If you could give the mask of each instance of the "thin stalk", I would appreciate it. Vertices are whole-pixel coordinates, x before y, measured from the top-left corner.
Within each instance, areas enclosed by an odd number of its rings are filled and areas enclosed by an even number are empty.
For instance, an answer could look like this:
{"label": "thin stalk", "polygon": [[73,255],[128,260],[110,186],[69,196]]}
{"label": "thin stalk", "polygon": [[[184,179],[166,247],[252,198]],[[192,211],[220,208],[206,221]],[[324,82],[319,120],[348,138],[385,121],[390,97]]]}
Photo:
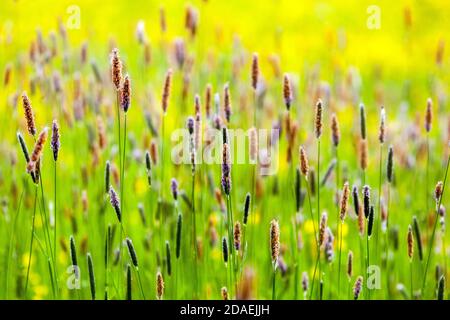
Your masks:
{"label": "thin stalk", "polygon": [[[317,148],[317,225],[319,228],[320,222],[320,139],[318,139]],[[318,248],[319,253],[318,257],[319,275],[319,280],[320,282],[322,276],[320,258],[320,248]]]}
{"label": "thin stalk", "polygon": [[411,258],[409,263],[410,265],[410,294],[412,300],[413,298],[413,267],[412,260]]}
{"label": "thin stalk", "polygon": [[55,272],[57,288],[58,286],[57,265],[56,260],[57,234],[57,164],[55,160],[54,162],[54,216],[53,214],[54,220],[54,232],[53,243],[54,247],[53,257]]}
{"label": "thin stalk", "polygon": [[[40,173],[40,186],[41,192],[42,206],[41,217],[44,228],[44,234],[46,242],[46,248],[51,261],[52,261],[53,267],[53,271],[55,274],[55,278],[56,276],[56,263],[53,257],[52,243],[48,224],[48,218],[45,201],[43,183],[42,173]],[[56,281],[56,286],[58,286],[58,284]],[[56,290],[59,291],[59,289]]]}
{"label": "thin stalk", "polygon": [[23,197],[25,190],[22,190],[21,195],[19,199],[19,202],[16,214],[15,215],[13,224],[12,229],[10,235],[9,246],[8,253],[8,257],[6,275],[6,299],[8,299],[9,287],[9,272],[10,268],[11,256],[12,249],[14,236],[16,232],[15,233],[18,218],[21,209]]}
{"label": "thin stalk", "polygon": [[[368,281],[369,269],[370,263],[370,259],[369,242],[369,238],[368,231],[367,229],[366,242],[366,282]],[[367,286],[367,291],[366,289],[368,299],[370,300],[370,290],[367,285],[366,288]],[[368,223],[367,224],[368,226]]]}
{"label": "thin stalk", "polygon": [[27,272],[25,286],[25,295],[27,294],[27,290],[28,286],[29,275],[31,263],[32,253],[34,236],[35,224],[36,209],[37,203],[37,192],[38,188],[39,187],[35,186],[35,196],[33,213],[32,220],[31,236],[29,253],[28,260]]}
{"label": "thin stalk", "polygon": [[276,300],[276,267],[274,264],[273,270],[273,274],[272,289],[272,300]]}
{"label": "thin stalk", "polygon": [[375,229],[375,251],[376,260],[378,257],[378,242],[379,226],[379,222],[381,218],[381,200],[382,180],[382,150],[383,144],[380,144],[380,148],[379,167],[379,177],[378,198],[378,219],[375,219],[375,224],[376,222]]}
{"label": "thin stalk", "polygon": [[450,154],[447,161],[447,163],[446,168],[443,185],[442,190],[442,194],[439,200],[439,202],[436,209],[435,220],[429,247],[428,255],[423,278],[422,288],[421,291],[423,295],[424,293],[427,273],[430,259],[432,251],[435,235],[437,224],[439,217],[439,209],[441,205],[445,189],[447,179],[447,175],[450,161]]}
{"label": "thin stalk", "polygon": [[[313,225],[314,237],[316,245],[319,254],[320,256],[320,248],[318,242],[315,224],[312,209],[309,184],[307,180],[307,177],[305,177],[306,184],[307,188],[308,200],[309,204],[311,221],[312,221]],[[319,256],[316,262],[316,267],[315,267],[312,281],[311,290],[309,299],[311,300],[312,294],[313,293],[315,276],[316,271],[317,263],[320,257]]]}
{"label": "thin stalk", "polygon": [[427,154],[426,173],[426,189],[425,196],[426,212],[426,216],[428,215],[429,211],[428,195],[429,191],[429,168],[430,156],[429,137],[429,133],[427,133],[426,146],[427,144]]}
{"label": "thin stalk", "polygon": [[[125,112],[124,119],[124,133],[123,150],[121,168],[121,178],[120,183],[121,193],[120,197],[121,201],[121,212],[123,213],[124,200],[123,193],[125,181],[124,175],[125,163],[126,148],[127,140],[127,115]],[[122,217],[123,219],[123,214]]]}
{"label": "thin stalk", "polygon": [[337,291],[338,298],[339,300],[340,289],[340,285],[341,267],[341,262],[342,244],[342,240],[343,236],[342,234],[343,224],[343,220],[338,226],[340,230],[339,239],[339,256],[338,273],[338,293]]}
{"label": "thin stalk", "polygon": [[196,297],[198,298],[198,268],[197,263],[198,265],[197,255],[198,251],[197,244],[197,237],[196,220],[195,199],[195,170],[192,174],[192,188],[191,192],[192,192],[191,196],[192,208],[193,232],[193,237],[194,259],[194,277],[195,285],[194,283]]}
{"label": "thin stalk", "polygon": [[138,276],[138,281],[141,294],[144,300],[145,300],[145,297],[143,289],[142,284],[139,268],[137,267],[135,267],[136,272]]}

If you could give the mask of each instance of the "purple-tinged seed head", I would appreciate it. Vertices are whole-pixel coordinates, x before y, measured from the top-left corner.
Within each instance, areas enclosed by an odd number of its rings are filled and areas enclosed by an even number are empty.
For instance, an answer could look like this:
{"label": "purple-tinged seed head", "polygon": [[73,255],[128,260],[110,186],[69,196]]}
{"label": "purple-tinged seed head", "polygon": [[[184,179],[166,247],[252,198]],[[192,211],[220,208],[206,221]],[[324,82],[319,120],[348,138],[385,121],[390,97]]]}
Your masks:
{"label": "purple-tinged seed head", "polygon": [[57,120],[53,120],[52,127],[51,147],[53,154],[54,161],[57,161],[59,151],[60,147],[60,138],[59,129],[58,125]]}
{"label": "purple-tinged seed head", "polygon": [[171,181],[171,190],[174,200],[177,200],[178,196],[178,183],[176,179],[174,178],[172,178]]}
{"label": "purple-tinged seed head", "polygon": [[111,185],[109,191],[110,198],[110,202],[116,214],[119,221],[120,223],[121,221],[121,215],[120,204],[120,200],[117,194]]}

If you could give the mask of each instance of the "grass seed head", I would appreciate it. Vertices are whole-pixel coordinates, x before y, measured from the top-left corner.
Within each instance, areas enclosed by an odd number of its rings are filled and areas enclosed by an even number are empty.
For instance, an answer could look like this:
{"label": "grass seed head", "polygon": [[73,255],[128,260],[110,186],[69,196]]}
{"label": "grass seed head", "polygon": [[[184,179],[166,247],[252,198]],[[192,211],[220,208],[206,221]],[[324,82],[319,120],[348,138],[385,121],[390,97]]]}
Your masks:
{"label": "grass seed head", "polygon": [[226,237],[223,237],[222,242],[222,248],[223,260],[226,265],[228,261],[228,245]]}
{"label": "grass seed head", "polygon": [[412,229],[411,225],[408,226],[407,241],[407,248],[408,256],[411,260],[413,256],[413,251],[414,241]]}
{"label": "grass seed head", "polygon": [[353,290],[354,300],[357,300],[359,297],[362,290],[363,278],[362,276],[358,276],[354,285]]}
{"label": "grass seed head", "polygon": [[249,192],[248,194],[247,192],[244,204],[243,224],[246,225],[248,220],[249,213],[250,207],[251,196]]}
{"label": "grass seed head", "polygon": [[122,109],[126,114],[131,104],[131,81],[129,76],[127,73],[124,78],[122,86],[120,92],[120,104]]}
{"label": "grass seed head", "polygon": [[351,251],[350,250],[348,254],[347,265],[347,276],[348,276],[350,280],[353,274],[353,252]]}
{"label": "grass seed head", "polygon": [[309,166],[307,157],[306,152],[303,146],[300,146],[300,167],[302,175],[306,178],[308,178],[308,176]]}
{"label": "grass seed head", "polygon": [[160,271],[158,271],[156,277],[156,286],[157,298],[158,300],[162,300],[163,298],[164,290],[165,286],[163,277]]}
{"label": "grass seed head", "polygon": [[130,257],[135,268],[136,267],[137,269],[138,265],[138,261],[135,249],[131,239],[127,237],[126,240],[126,242],[128,249]]}
{"label": "grass seed head", "polygon": [[386,114],[384,106],[381,106],[380,117],[379,138],[379,141],[382,145],[385,141],[386,130],[385,126],[386,118]]}
{"label": "grass seed head", "polygon": [[116,47],[112,50],[111,57],[111,77],[113,84],[115,87],[118,92],[120,89],[121,84],[122,80],[122,63],[119,56],[119,51]]}
{"label": "grass seed head", "polygon": [[35,136],[37,132],[35,124],[34,115],[32,108],[31,102],[28,97],[25,91],[24,93],[23,91],[22,98],[23,105],[25,117],[27,124],[27,129],[29,133],[33,136]]}
{"label": "grass seed head", "polygon": [[335,113],[333,113],[331,120],[331,124],[332,140],[334,147],[337,147],[340,141],[340,132],[339,123],[337,117]]}
{"label": "grass seed head", "polygon": [[322,117],[323,107],[322,100],[319,99],[316,104],[315,123],[315,135],[317,139],[320,139],[322,132]]}
{"label": "grass seed head", "polygon": [[112,186],[110,186],[109,190],[110,202],[117,216],[119,222],[121,222],[121,213],[120,204],[120,200],[116,192]]}
{"label": "grass seed head", "polygon": [[293,99],[292,94],[292,89],[290,80],[288,74],[284,74],[283,81],[283,96],[286,107],[289,112],[292,102]]}
{"label": "grass seed head", "polygon": [[342,222],[343,222],[347,213],[348,207],[348,202],[350,194],[349,183],[345,181],[344,185],[340,203],[340,218]]}
{"label": "grass seed head", "polygon": [[431,131],[432,119],[432,103],[433,105],[431,98],[428,98],[427,101],[426,111],[425,120],[425,128],[427,133],[429,133]]}
{"label": "grass seed head", "polygon": [[162,110],[164,115],[166,114],[169,102],[170,93],[171,89],[172,75],[172,69],[169,69],[166,74],[165,80],[164,83],[162,98]]}
{"label": "grass seed head", "polygon": [[360,123],[361,137],[364,141],[366,138],[366,119],[365,108],[364,104],[361,103],[360,106]]}
{"label": "grass seed head", "polygon": [[221,292],[222,300],[226,301],[229,300],[228,291],[226,287],[222,287],[221,290]]}
{"label": "grass seed head", "polygon": [[257,53],[253,53],[252,60],[251,74],[252,82],[252,87],[255,91],[257,89],[258,83],[260,69],[259,71],[259,62],[258,55]]}
{"label": "grass seed head", "polygon": [[60,147],[60,137],[58,124],[56,120],[53,120],[52,127],[51,147],[53,154],[54,161],[57,161]]}
{"label": "grass seed head", "polygon": [[274,220],[272,220],[270,224],[270,234],[271,252],[272,260],[273,264],[277,263],[279,255],[280,245],[280,233],[278,221]]}

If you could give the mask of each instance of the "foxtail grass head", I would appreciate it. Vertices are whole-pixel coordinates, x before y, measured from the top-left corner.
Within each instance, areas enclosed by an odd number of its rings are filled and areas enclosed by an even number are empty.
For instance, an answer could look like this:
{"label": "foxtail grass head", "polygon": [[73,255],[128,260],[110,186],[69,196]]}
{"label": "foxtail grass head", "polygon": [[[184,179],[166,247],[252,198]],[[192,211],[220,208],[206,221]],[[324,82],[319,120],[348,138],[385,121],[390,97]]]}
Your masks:
{"label": "foxtail grass head", "polygon": [[389,183],[392,183],[393,181],[394,170],[393,153],[393,148],[391,145],[388,150],[387,170],[387,179]]}
{"label": "foxtail grass head", "polygon": [[136,252],[133,244],[131,239],[127,237],[126,239],[126,243],[128,248],[128,253],[129,251],[130,258],[135,268],[136,267],[137,269],[138,265],[138,261]]}
{"label": "foxtail grass head", "polygon": [[442,181],[438,181],[435,188],[435,197],[436,203],[439,203],[442,196],[443,190],[443,183]]}
{"label": "foxtail grass head", "polygon": [[362,276],[358,276],[358,278],[357,278],[353,288],[353,292],[354,300],[357,300],[359,297],[361,293],[363,284],[363,278]]}
{"label": "foxtail grass head", "polygon": [[228,123],[230,122],[232,112],[231,109],[231,98],[230,93],[229,84],[227,83],[224,88],[224,111],[225,117]]}
{"label": "foxtail grass head", "polygon": [[226,265],[228,261],[228,245],[226,237],[223,237],[222,242],[222,248],[223,260]]}
{"label": "foxtail grass head", "polygon": [[37,132],[36,129],[35,123],[34,116],[31,103],[25,91],[22,95],[22,99],[25,117],[27,124],[27,129],[29,133],[33,136],[35,136]]}
{"label": "foxtail grass head", "polygon": [[321,99],[319,99],[316,104],[315,117],[315,135],[317,139],[321,139],[320,138],[322,134],[322,120],[323,114],[322,116],[323,110],[323,104]]}
{"label": "foxtail grass head", "polygon": [[275,267],[277,263],[280,251],[280,231],[278,221],[274,220],[272,220],[270,224],[270,236],[271,252],[272,262],[274,266]]}
{"label": "foxtail grass head", "polygon": [[432,106],[433,104],[431,98],[428,98],[427,101],[426,111],[425,120],[425,128],[427,133],[429,133],[431,131],[432,121],[432,116],[433,118],[432,111]]}
{"label": "foxtail grass head", "polygon": [[57,161],[60,147],[60,139],[59,128],[58,124],[56,120],[53,120],[52,127],[51,147],[53,154],[54,161]]}
{"label": "foxtail grass head", "polygon": [[338,119],[335,113],[333,113],[331,120],[331,124],[332,140],[334,147],[337,147],[339,145],[340,139],[340,131]]}
{"label": "foxtail grass head", "polygon": [[122,86],[120,92],[120,104],[122,109],[126,114],[131,104],[131,81],[129,76],[127,73],[124,78]]}
{"label": "foxtail grass head", "polygon": [[44,128],[39,135],[34,147],[33,151],[31,155],[30,160],[27,165],[27,170],[29,173],[33,171],[36,171],[36,165],[40,159],[43,151],[43,147],[47,139],[48,135],[48,129],[49,128],[45,127]]}
{"label": "foxtail grass head", "polygon": [[255,91],[257,89],[259,76],[259,71],[260,73],[259,66],[259,62],[258,55],[257,53],[253,53],[252,60],[251,73],[252,83],[252,87]]}
{"label": "foxtail grass head", "polygon": [[119,92],[122,81],[122,63],[119,56],[119,51],[116,47],[112,50],[111,57],[111,78],[114,86],[117,91]]}
{"label": "foxtail grass head", "polygon": [[228,196],[230,194],[231,188],[231,165],[230,152],[228,143],[224,143],[223,145],[222,166],[222,175],[221,182],[224,193]]}
{"label": "foxtail grass head", "polygon": [[326,212],[323,212],[320,220],[319,229],[319,237],[318,235],[319,246],[323,246],[322,245],[324,242],[326,234],[327,224],[328,216]]}
{"label": "foxtail grass head", "polygon": [[407,250],[408,256],[411,260],[413,256],[414,246],[414,241],[412,229],[411,225],[408,226],[407,241]]}
{"label": "foxtail grass head", "polygon": [[164,291],[165,286],[163,277],[160,271],[158,271],[156,277],[156,288],[157,298],[158,300],[162,300],[163,299]]}
{"label": "foxtail grass head", "polygon": [[344,185],[340,203],[340,218],[343,223],[348,210],[348,202],[350,194],[349,182],[345,182]]}
{"label": "foxtail grass head", "polygon": [[236,251],[239,251],[241,247],[241,224],[238,222],[240,221],[236,221],[234,228],[234,247]]}
{"label": "foxtail grass head", "polygon": [[364,141],[366,138],[366,119],[365,108],[364,104],[361,103],[360,106],[360,125],[361,137]]}
{"label": "foxtail grass head", "polygon": [[110,186],[109,190],[110,202],[117,216],[119,222],[121,222],[121,213],[120,204],[120,200],[116,192],[112,186]]}
{"label": "foxtail grass head", "polygon": [[306,152],[303,146],[300,146],[300,167],[302,175],[307,179],[308,178],[309,166],[307,157]]}
{"label": "foxtail grass head", "polygon": [[178,183],[176,179],[174,178],[172,178],[171,181],[171,190],[174,200],[177,201],[178,197]]}
{"label": "foxtail grass head", "polygon": [[386,119],[386,114],[384,106],[381,106],[380,117],[379,138],[379,141],[382,145],[385,141],[386,131],[385,125]]}
{"label": "foxtail grass head", "polygon": [[172,75],[172,69],[169,69],[166,74],[165,80],[164,83],[162,98],[162,109],[164,116],[166,113],[168,108],[170,93],[171,89]]}
{"label": "foxtail grass head", "polygon": [[289,111],[292,103],[293,98],[292,95],[292,89],[290,80],[288,74],[284,74],[283,81],[283,96],[285,105],[288,111]]}
{"label": "foxtail grass head", "polygon": [[353,252],[351,251],[350,250],[348,254],[347,265],[347,275],[349,279],[351,279],[353,274]]}
{"label": "foxtail grass head", "polygon": [[244,207],[243,222],[244,226],[247,225],[249,213],[250,207],[251,196],[250,193],[247,193],[245,200]]}
{"label": "foxtail grass head", "polygon": [[29,154],[28,149],[24,140],[20,132],[17,132],[17,137],[23,154],[26,162],[27,164],[30,160],[30,158]]}

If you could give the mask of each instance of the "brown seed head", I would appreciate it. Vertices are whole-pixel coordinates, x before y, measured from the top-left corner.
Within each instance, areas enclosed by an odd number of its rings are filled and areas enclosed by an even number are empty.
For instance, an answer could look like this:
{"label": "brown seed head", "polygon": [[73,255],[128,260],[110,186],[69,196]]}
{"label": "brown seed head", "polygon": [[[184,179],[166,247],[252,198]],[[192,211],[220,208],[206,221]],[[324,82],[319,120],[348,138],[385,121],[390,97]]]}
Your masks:
{"label": "brown seed head", "polygon": [[27,123],[27,127],[28,131],[32,136],[36,136],[36,129],[34,120],[34,116],[32,108],[31,103],[25,91],[22,95],[22,97],[24,112]]}
{"label": "brown seed head", "polygon": [[211,84],[209,84],[206,86],[205,99],[205,107],[206,117],[209,118],[211,114],[212,96],[212,88]]}
{"label": "brown seed head", "polygon": [[359,204],[358,211],[358,227],[360,235],[361,236],[365,235],[364,234],[365,226],[365,217],[364,213],[363,206],[362,204]]}
{"label": "brown seed head", "polygon": [[236,250],[240,250],[241,244],[241,226],[238,220],[235,224],[234,229],[234,246]]}
{"label": "brown seed head", "polygon": [[286,74],[284,74],[283,83],[283,95],[285,104],[288,111],[290,110],[290,108],[292,101],[292,92],[290,80],[288,75]]}
{"label": "brown seed head", "polygon": [[340,132],[339,123],[337,117],[335,113],[333,113],[331,120],[331,124],[332,138],[333,144],[336,148],[338,146],[340,139]]}
{"label": "brown seed head", "polygon": [[319,229],[319,245],[320,247],[323,243],[325,239],[325,233],[327,226],[327,213],[325,212],[323,212],[321,217]]}
{"label": "brown seed head", "polygon": [[227,300],[229,300],[228,291],[226,287],[222,287],[221,289],[221,293],[222,299],[226,301]]}
{"label": "brown seed head", "polygon": [[271,250],[272,262],[275,264],[277,261],[279,256],[280,244],[280,233],[278,221],[274,220],[272,220],[270,224],[270,234]]}
{"label": "brown seed head", "polygon": [[362,170],[366,170],[368,165],[368,149],[367,140],[363,139],[361,139],[360,142],[360,149],[359,147],[360,155],[360,165]]}
{"label": "brown seed head", "polygon": [[432,102],[431,98],[428,98],[427,100],[427,104],[425,120],[425,128],[427,132],[430,132],[431,128],[432,120]]}
{"label": "brown seed head", "polygon": [[128,74],[127,74],[124,79],[122,87],[120,91],[120,103],[122,108],[125,113],[127,112],[130,106],[131,100],[131,87],[130,78]]}
{"label": "brown seed head", "polygon": [[386,116],[385,109],[382,105],[380,113],[380,119],[379,136],[379,141],[382,145],[385,141],[385,126]]}
{"label": "brown seed head", "polygon": [[301,147],[300,145],[300,165],[301,173],[306,177],[304,178],[308,178],[308,174],[309,168],[308,161],[305,150],[302,145]]}
{"label": "brown seed head", "polygon": [[348,202],[350,193],[349,184],[350,183],[346,182],[344,183],[343,192],[341,197],[340,206],[340,218],[343,223],[348,209]]}
{"label": "brown seed head", "polygon": [[254,53],[252,59],[252,68],[251,72],[252,82],[252,87],[255,91],[257,89],[259,74],[259,69],[258,54],[256,53]]}
{"label": "brown seed head", "polygon": [[172,73],[172,69],[169,69],[167,72],[165,79],[163,90],[162,99],[162,109],[164,114],[166,114],[168,106],[168,102],[170,94],[171,89]]}
{"label": "brown seed head", "polygon": [[116,47],[112,50],[111,59],[111,73],[112,81],[117,91],[119,91],[122,80],[122,63],[119,57],[119,51]]}
{"label": "brown seed head", "polygon": [[347,266],[347,275],[350,279],[352,277],[353,271],[353,255],[352,251],[349,251],[348,255]]}
{"label": "brown seed head", "polygon": [[316,104],[315,124],[315,134],[317,139],[319,139],[321,137],[322,131],[322,111],[323,107],[322,104],[322,100],[319,99]]}
{"label": "brown seed head", "polygon": [[157,298],[158,300],[162,300],[163,298],[164,290],[164,286],[165,288],[163,277],[160,271],[157,272],[156,281],[156,286]]}
{"label": "brown seed head", "polygon": [[435,192],[435,199],[437,203],[438,203],[442,195],[443,189],[443,183],[442,181],[438,181],[437,185],[436,183]]}
{"label": "brown seed head", "polygon": [[410,224],[408,227],[407,241],[408,247],[408,256],[411,260],[413,256],[413,250],[414,240],[412,230],[412,228]]}
{"label": "brown seed head", "polygon": [[41,132],[36,142],[32,153],[30,159],[30,161],[27,166],[27,171],[30,172],[35,170],[36,161],[37,163],[40,158],[43,150],[43,147],[47,139],[48,135],[48,129],[49,128],[45,127],[44,128]]}

